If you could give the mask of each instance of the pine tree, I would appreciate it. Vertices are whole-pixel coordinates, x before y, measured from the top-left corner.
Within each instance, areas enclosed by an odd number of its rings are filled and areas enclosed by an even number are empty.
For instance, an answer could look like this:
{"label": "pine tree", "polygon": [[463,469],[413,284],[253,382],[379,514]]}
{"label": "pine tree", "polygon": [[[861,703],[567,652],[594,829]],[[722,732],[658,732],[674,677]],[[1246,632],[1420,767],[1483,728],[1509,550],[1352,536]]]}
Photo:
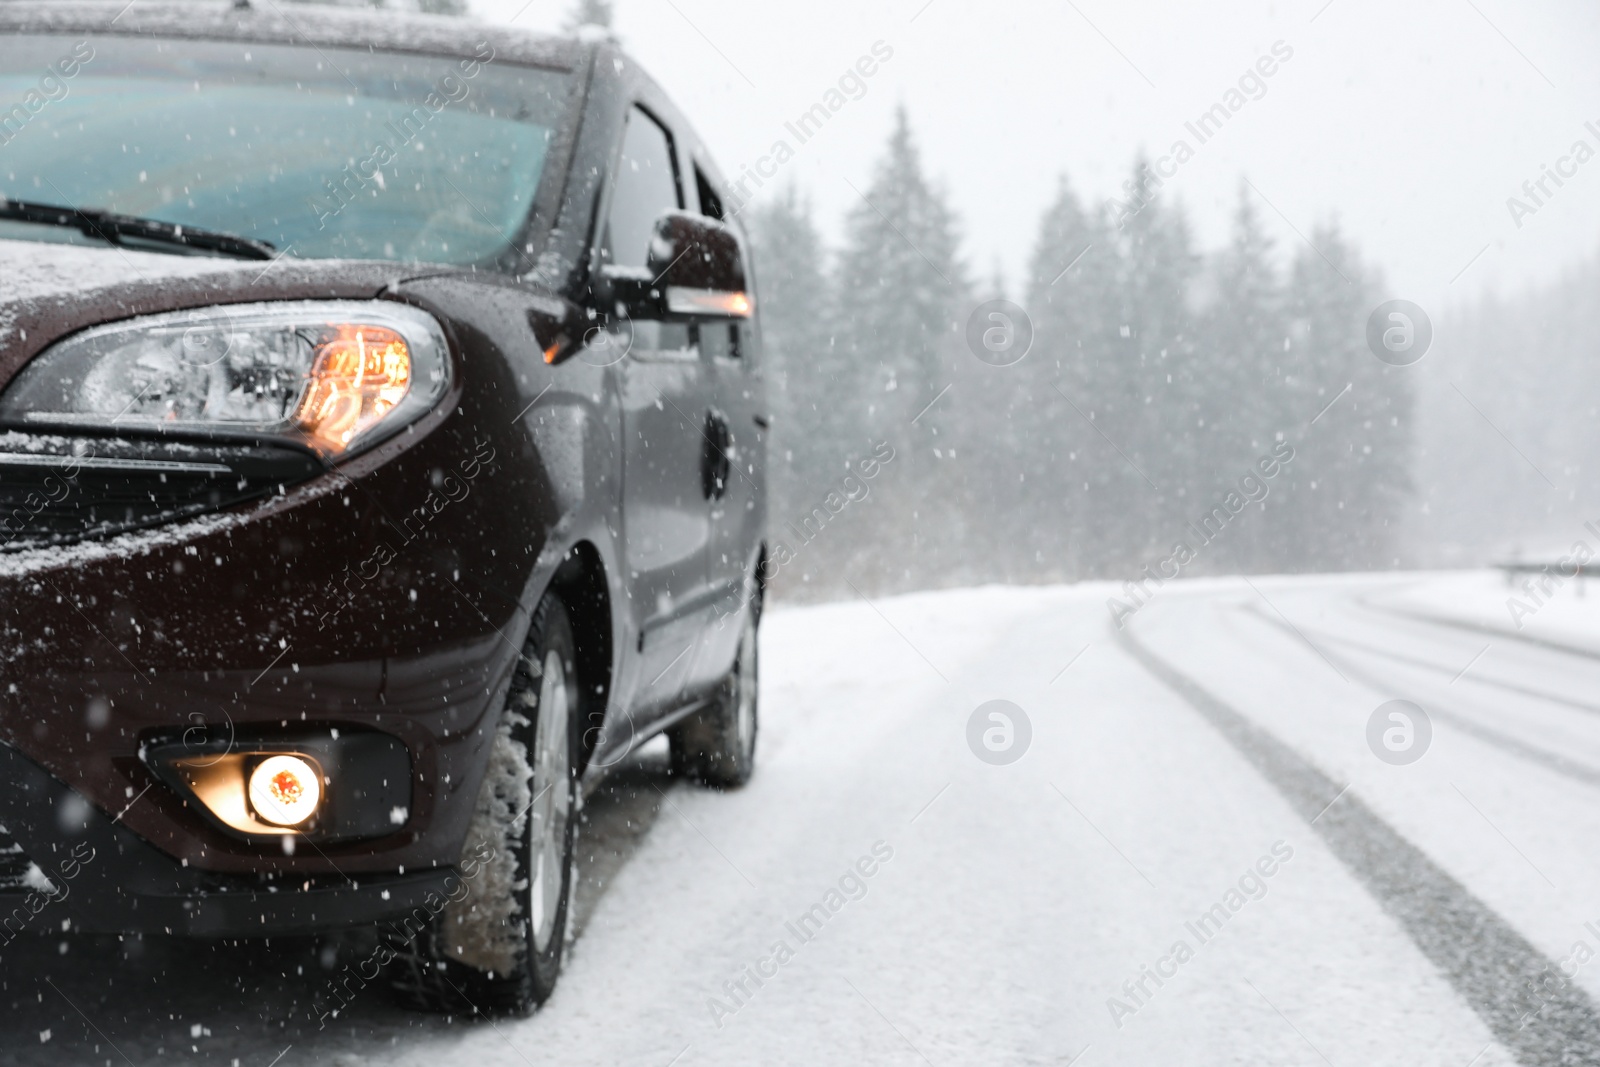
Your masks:
{"label": "pine tree", "polygon": [[1284,421],[1298,424],[1297,457],[1288,474],[1293,497],[1287,564],[1298,569],[1379,568],[1394,565],[1402,506],[1411,494],[1412,370],[1385,366],[1366,348],[1365,321],[1378,299],[1358,257],[1335,227],[1320,227],[1310,236],[1314,248],[1303,248],[1296,257],[1291,274],[1289,305],[1297,351],[1286,387],[1295,405]]}
{"label": "pine tree", "polygon": [[[1227,494],[1293,423],[1282,387],[1289,342],[1283,295],[1272,261],[1273,243],[1264,230],[1246,189],[1242,184],[1231,243],[1213,265],[1214,302],[1204,315],[1198,417],[1205,420],[1199,448],[1206,461],[1196,484],[1200,513]],[[1206,570],[1271,569],[1279,562],[1266,548],[1270,541],[1259,505],[1250,505],[1228,523],[1226,531],[1205,549]],[[1281,509],[1283,485],[1278,485],[1275,507]]]}
{"label": "pine tree", "polygon": [[991,509],[999,515],[1014,507],[1028,518],[1028,534],[1019,546],[1017,573],[1060,579],[1102,573],[1111,547],[1108,523],[1094,511],[1091,483],[1099,484],[1106,453],[1120,464],[1086,419],[1097,412],[1101,375],[1109,363],[1108,328],[1116,282],[1116,250],[1103,220],[1086,213],[1064,177],[1055,200],[1043,217],[1030,262],[1026,303],[1035,331],[1033,352],[1015,367],[1005,368],[1009,390],[1003,402],[1005,444],[1014,454],[1018,477],[995,479]]}
{"label": "pine tree", "polygon": [[838,295],[842,322],[849,328],[848,346],[862,358],[863,382],[870,390],[866,423],[878,432],[905,426],[943,385],[937,385],[946,343],[967,301],[967,287],[958,254],[954,218],[943,197],[926,179],[904,107],[898,109],[886,156],[879,164],[873,180],[848,215],[846,245],[839,262]]}
{"label": "pine tree", "polygon": [[1137,160],[1129,184],[1142,209],[1122,219],[1117,228],[1116,328],[1107,348],[1110,366],[1103,366],[1099,391],[1109,414],[1107,429],[1132,462],[1117,460],[1124,500],[1111,514],[1114,541],[1135,554],[1131,569],[1140,569],[1157,554],[1169,552],[1193,509],[1194,487],[1205,479],[1199,450],[1201,395],[1206,386],[1206,374],[1195,358],[1194,328],[1187,301],[1199,265],[1186,216],[1159,196],[1158,181],[1143,158]]}
{"label": "pine tree", "polygon": [[[1600,333],[1600,256],[1592,254],[1587,261],[1564,270],[1560,278],[1511,295],[1484,295],[1459,308],[1429,307],[1435,331],[1434,349],[1417,365],[1401,371],[1415,385],[1416,471],[1417,494],[1406,533],[1427,565],[1474,566],[1513,557],[1549,559],[1546,553],[1570,549],[1575,539],[1596,543],[1582,528],[1596,517],[1590,492],[1600,461],[1600,362],[1595,357],[1595,339]],[[1403,295],[1383,291],[1378,300]]]}
{"label": "pine tree", "polygon": [[903,107],[897,113],[885,158],[847,219],[845,247],[839,259],[836,280],[836,342],[845,356],[836,422],[857,429],[830,444],[842,454],[861,450],[869,442],[888,440],[897,450],[894,494],[902,536],[898,543],[881,545],[883,564],[901,583],[920,573],[951,578],[950,566],[963,561],[967,489],[952,460],[949,426],[960,397],[939,395],[954,378],[956,360],[965,353],[960,332],[972,307],[964,267],[959,258],[956,221],[943,196],[927,179]]}

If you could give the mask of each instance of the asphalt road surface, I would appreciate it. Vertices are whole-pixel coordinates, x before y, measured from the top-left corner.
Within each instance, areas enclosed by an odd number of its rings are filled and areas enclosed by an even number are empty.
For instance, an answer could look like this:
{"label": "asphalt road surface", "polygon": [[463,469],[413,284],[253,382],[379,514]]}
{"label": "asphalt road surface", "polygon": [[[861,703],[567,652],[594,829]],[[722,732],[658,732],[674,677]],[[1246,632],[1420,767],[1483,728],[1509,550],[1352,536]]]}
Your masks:
{"label": "asphalt road surface", "polygon": [[586,805],[577,939],[557,995],[533,1018],[491,1021],[406,1015],[374,987],[323,1030],[309,1006],[331,968],[361,949],[363,937],[233,944],[52,936],[17,941],[0,954],[0,1063],[437,1064],[857,1064],[1395,1064],[1452,1067],[1600,1063],[1600,602],[1570,585],[1544,596],[1516,628],[1497,576],[1462,574],[1196,581],[1168,584],[1118,629],[1111,624],[1109,585],[961,591],[771,611],[764,630],[760,770],[746,789],[722,795],[673,782],[658,748],[630,762]]}

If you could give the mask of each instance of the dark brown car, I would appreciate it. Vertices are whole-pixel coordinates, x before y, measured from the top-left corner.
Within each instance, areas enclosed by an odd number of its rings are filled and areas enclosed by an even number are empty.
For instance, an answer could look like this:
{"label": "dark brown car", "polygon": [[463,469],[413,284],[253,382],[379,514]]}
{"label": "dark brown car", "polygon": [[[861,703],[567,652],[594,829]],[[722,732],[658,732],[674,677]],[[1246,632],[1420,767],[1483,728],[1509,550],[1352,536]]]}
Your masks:
{"label": "dark brown car", "polygon": [[753,767],[763,554],[765,413],[752,280],[718,172],[688,125],[639,67],[609,43],[565,41],[424,19],[295,8],[116,4],[0,4],[0,284],[0,929],[14,937],[49,900],[80,929],[239,937],[382,923],[381,965],[412,1003],[526,1009],[549,995],[562,959],[578,792],[645,739],[668,730],[676,769],[718,786],[740,785]]}

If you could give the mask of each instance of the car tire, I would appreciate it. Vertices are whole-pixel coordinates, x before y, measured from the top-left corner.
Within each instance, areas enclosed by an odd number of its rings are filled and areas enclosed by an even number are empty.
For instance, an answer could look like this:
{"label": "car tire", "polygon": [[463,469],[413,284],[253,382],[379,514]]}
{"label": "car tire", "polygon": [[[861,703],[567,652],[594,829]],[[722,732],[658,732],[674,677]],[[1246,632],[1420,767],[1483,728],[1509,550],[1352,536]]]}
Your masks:
{"label": "car tire", "polygon": [[514,674],[463,853],[461,876],[467,890],[447,903],[419,935],[403,939],[390,966],[390,985],[403,1005],[421,1010],[469,1014],[526,1014],[545,1002],[555,988],[568,935],[577,819],[580,803],[578,776],[581,748],[580,698],[572,624],[561,601],[548,593],[537,608]]}
{"label": "car tire", "polygon": [[726,789],[743,786],[753,774],[758,727],[759,669],[758,628],[761,603],[757,599],[745,614],[735,663],[709,703],[668,730],[673,774],[694,779],[712,787]]}

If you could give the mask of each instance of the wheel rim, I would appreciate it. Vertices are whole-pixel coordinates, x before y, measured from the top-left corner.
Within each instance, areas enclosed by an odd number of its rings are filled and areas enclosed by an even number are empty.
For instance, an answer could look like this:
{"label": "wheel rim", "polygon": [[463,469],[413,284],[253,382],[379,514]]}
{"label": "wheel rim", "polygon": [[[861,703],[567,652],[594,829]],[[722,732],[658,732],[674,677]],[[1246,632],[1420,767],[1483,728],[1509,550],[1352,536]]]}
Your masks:
{"label": "wheel rim", "polygon": [[747,621],[741,636],[737,682],[738,694],[736,725],[738,736],[738,750],[743,761],[753,757],[756,733],[756,706],[759,669],[755,623],[753,619]]}
{"label": "wheel rim", "polygon": [[565,857],[568,825],[572,803],[570,746],[568,736],[570,717],[570,695],[565,666],[560,656],[553,650],[546,655],[541,678],[536,728],[532,787],[536,796],[531,806],[529,898],[529,911],[535,948],[540,954],[547,950],[554,934],[565,880]]}

